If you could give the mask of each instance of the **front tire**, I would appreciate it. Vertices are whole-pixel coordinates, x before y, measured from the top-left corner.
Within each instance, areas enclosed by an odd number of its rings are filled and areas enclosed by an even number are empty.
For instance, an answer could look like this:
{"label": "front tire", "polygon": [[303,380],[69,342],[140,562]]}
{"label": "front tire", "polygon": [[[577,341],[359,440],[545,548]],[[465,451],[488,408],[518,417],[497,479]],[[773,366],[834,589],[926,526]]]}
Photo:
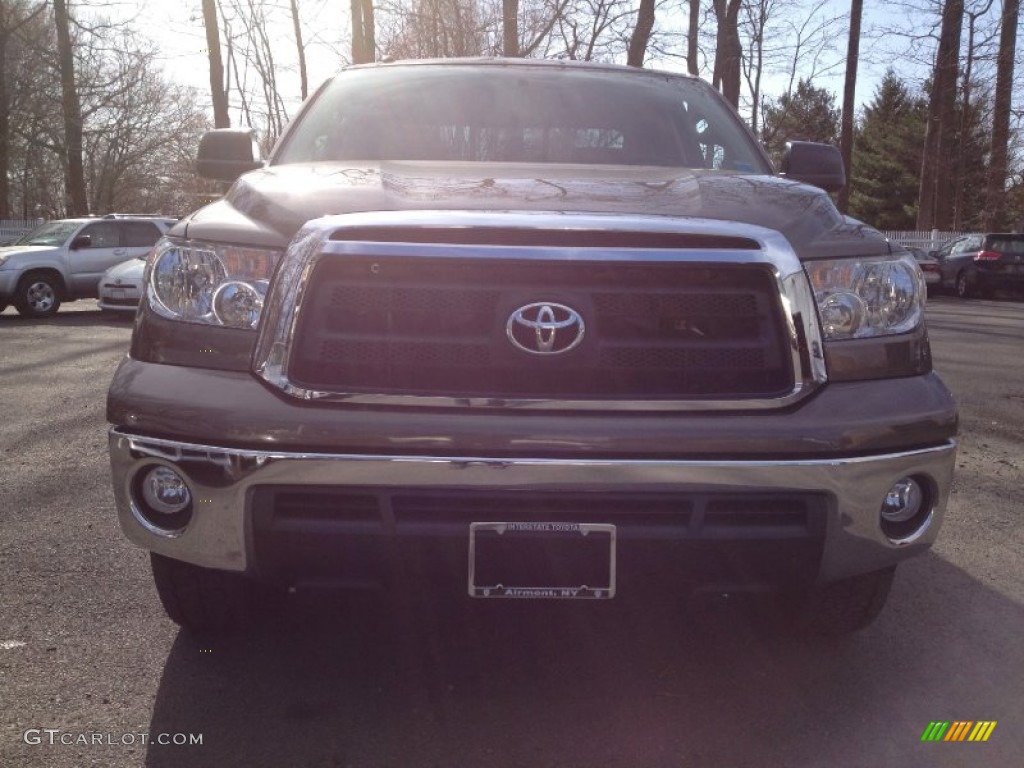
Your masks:
{"label": "front tire", "polygon": [[797,629],[819,635],[834,636],[847,634],[866,628],[878,617],[886,603],[894,577],[895,567],[849,578],[819,587],[804,597],[795,605]]}
{"label": "front tire", "polygon": [[159,597],[167,614],[175,623],[192,632],[224,633],[244,628],[251,619],[252,592],[247,578],[238,573],[205,568],[150,552],[153,576]]}
{"label": "front tire", "polygon": [[14,303],[17,310],[22,316],[37,318],[49,317],[57,313],[61,303],[61,286],[55,278],[45,273],[31,273],[26,275],[19,281],[14,297]]}
{"label": "front tire", "polygon": [[973,292],[969,283],[966,271],[961,271],[956,275],[955,292],[958,298],[965,299],[970,298]]}

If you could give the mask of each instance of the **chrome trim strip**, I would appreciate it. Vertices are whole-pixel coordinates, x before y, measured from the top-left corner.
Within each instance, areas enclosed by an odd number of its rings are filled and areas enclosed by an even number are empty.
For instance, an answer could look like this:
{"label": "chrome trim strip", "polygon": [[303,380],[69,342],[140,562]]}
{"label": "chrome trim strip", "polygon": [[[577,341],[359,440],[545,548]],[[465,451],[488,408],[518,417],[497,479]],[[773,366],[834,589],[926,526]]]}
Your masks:
{"label": "chrome trim strip", "polygon": [[471,467],[486,467],[505,470],[511,467],[566,466],[589,468],[616,467],[685,468],[699,468],[724,466],[743,468],[814,467],[837,468],[886,460],[920,458],[943,453],[956,448],[957,441],[953,439],[939,446],[875,455],[817,459],[743,460],[711,459],[608,459],[578,458],[492,458],[473,456],[437,456],[333,453],[292,451],[275,451],[222,447],[135,435],[114,427],[109,430],[111,437],[126,440],[131,451],[140,455],[181,463],[197,461],[216,465],[226,469],[236,468],[239,463],[250,463],[258,467],[273,461],[331,460],[336,461],[447,464],[456,468]]}
{"label": "chrome trim strip", "polygon": [[[681,411],[760,410],[790,406],[827,382],[823,347],[815,300],[801,263],[787,240],[779,232],[758,226],[704,219],[628,215],[537,212],[404,211],[363,213],[326,217],[309,222],[293,241],[267,297],[253,365],[254,372],[272,386],[297,399],[365,405],[596,411]],[[767,265],[773,268],[784,313],[795,385],[791,391],[780,398],[651,400],[647,401],[464,397],[376,394],[309,390],[291,383],[288,373],[290,352],[310,275],[320,259],[358,255],[385,258],[412,256],[479,259],[487,258],[548,259],[553,251],[566,260],[635,261]],[[384,228],[392,226],[434,228],[505,228],[615,231],[741,237],[757,242],[760,250],[719,249],[581,248],[354,241],[329,241],[332,231],[347,228]],[[808,350],[807,366],[801,355],[802,342]]]}
{"label": "chrome trim strip", "polygon": [[[679,459],[647,460],[519,458],[507,459],[481,457],[341,454],[258,450],[203,445],[129,434],[114,428],[109,437],[114,492],[122,531],[136,544],[159,553],[207,567],[246,571],[252,560],[246,536],[252,488],[261,485],[444,489],[557,490],[565,493],[631,489],[636,492],[723,493],[813,492],[826,494],[831,498],[819,577],[826,581],[884,568],[925,549],[938,534],[949,493],[956,453],[954,439],[938,446],[879,455],[818,459],[741,460]],[[174,537],[156,535],[139,524],[131,509],[131,485],[134,474],[155,462],[168,462],[185,477],[197,505],[189,525]],[[935,482],[933,513],[917,535],[893,542],[880,530],[880,505],[893,482],[908,475],[925,475]]]}

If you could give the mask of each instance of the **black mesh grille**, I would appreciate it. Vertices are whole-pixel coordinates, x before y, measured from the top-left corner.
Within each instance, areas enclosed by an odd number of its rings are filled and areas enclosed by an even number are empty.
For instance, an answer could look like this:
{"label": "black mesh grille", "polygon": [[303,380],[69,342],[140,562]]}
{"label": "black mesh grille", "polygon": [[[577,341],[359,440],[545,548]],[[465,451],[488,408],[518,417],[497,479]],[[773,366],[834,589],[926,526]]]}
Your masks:
{"label": "black mesh grille", "polygon": [[[638,492],[590,492],[522,491],[316,486],[256,486],[250,496],[253,564],[262,577],[289,584],[308,583],[354,586],[387,585],[409,588],[410,579],[435,593],[464,594],[470,522],[496,521],[609,523],[616,526],[617,585],[623,595],[706,584],[797,585],[813,580],[818,573],[829,505],[827,497],[811,493],[713,494]],[[574,559],[572,551],[561,550],[542,566],[557,568]]]}
{"label": "black mesh grille", "polygon": [[733,495],[660,493],[499,491],[361,488],[357,491],[326,486],[259,486],[255,492],[260,527],[270,530],[301,530],[343,533],[350,530],[379,533],[416,533],[430,535],[465,534],[471,521],[546,521],[615,524],[625,536],[685,538],[814,538],[822,536],[827,499],[819,494],[785,494]]}
{"label": "black mesh grille", "polygon": [[[744,265],[573,261],[566,259],[513,261],[484,257],[479,259],[330,257],[317,264],[304,300],[289,370],[293,384],[324,391],[504,398],[657,399],[775,397],[792,390],[792,367],[774,277],[768,268]],[[528,304],[551,302],[573,308],[586,324],[583,341],[570,351],[555,355],[528,354],[509,341],[507,326],[512,313]],[[519,339],[531,345],[533,331],[519,327]]]}

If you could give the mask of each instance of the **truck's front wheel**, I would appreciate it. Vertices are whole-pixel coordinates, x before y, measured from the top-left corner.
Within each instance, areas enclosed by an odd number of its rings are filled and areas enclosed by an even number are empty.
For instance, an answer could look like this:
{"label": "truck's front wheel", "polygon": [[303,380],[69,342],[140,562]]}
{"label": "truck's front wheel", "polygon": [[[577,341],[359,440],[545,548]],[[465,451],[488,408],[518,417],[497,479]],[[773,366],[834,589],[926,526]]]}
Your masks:
{"label": "truck's front wheel", "polygon": [[851,633],[867,627],[876,619],[885,605],[893,580],[895,567],[849,578],[823,586],[802,597],[796,604],[796,622],[799,629],[817,634],[836,635]]}
{"label": "truck's front wheel", "polygon": [[250,620],[251,586],[247,578],[237,573],[205,568],[151,553],[151,565],[154,579],[159,596],[166,612],[171,619],[186,629],[199,632],[226,632],[243,627]]}
{"label": "truck's front wheel", "polygon": [[58,280],[49,273],[45,272],[35,272],[25,275],[19,282],[14,297],[14,303],[17,310],[22,316],[39,318],[52,316],[59,309],[61,302],[61,286]]}

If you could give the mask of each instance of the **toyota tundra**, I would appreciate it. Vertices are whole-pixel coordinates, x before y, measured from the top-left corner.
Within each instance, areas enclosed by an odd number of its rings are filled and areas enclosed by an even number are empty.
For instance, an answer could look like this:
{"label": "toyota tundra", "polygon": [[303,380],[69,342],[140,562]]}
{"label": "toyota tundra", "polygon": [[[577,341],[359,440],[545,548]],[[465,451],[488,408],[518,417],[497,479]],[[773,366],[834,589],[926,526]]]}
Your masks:
{"label": "toyota tundra", "polygon": [[913,257],[869,226],[839,214],[828,194],[844,185],[843,163],[832,146],[792,141],[777,171],[746,125],[709,85],[693,77],[609,65],[507,60],[448,60],[348,67],[313,94],[263,162],[249,130],[222,128],[203,137],[196,164],[201,175],[233,183],[224,198],[181,220],[151,252],[131,345],[110,386],[108,405],[114,494],[122,528],[131,541],[149,550],[157,588],[167,613],[185,628],[237,628],[267,589],[409,584],[469,600],[634,600],[651,590],[773,590],[792,597],[799,623],[819,631],[844,632],[867,626],[883,607],[898,562],[927,550],[939,532],[954,464],[957,413],[950,393],[933,370],[924,318],[925,285]]}

